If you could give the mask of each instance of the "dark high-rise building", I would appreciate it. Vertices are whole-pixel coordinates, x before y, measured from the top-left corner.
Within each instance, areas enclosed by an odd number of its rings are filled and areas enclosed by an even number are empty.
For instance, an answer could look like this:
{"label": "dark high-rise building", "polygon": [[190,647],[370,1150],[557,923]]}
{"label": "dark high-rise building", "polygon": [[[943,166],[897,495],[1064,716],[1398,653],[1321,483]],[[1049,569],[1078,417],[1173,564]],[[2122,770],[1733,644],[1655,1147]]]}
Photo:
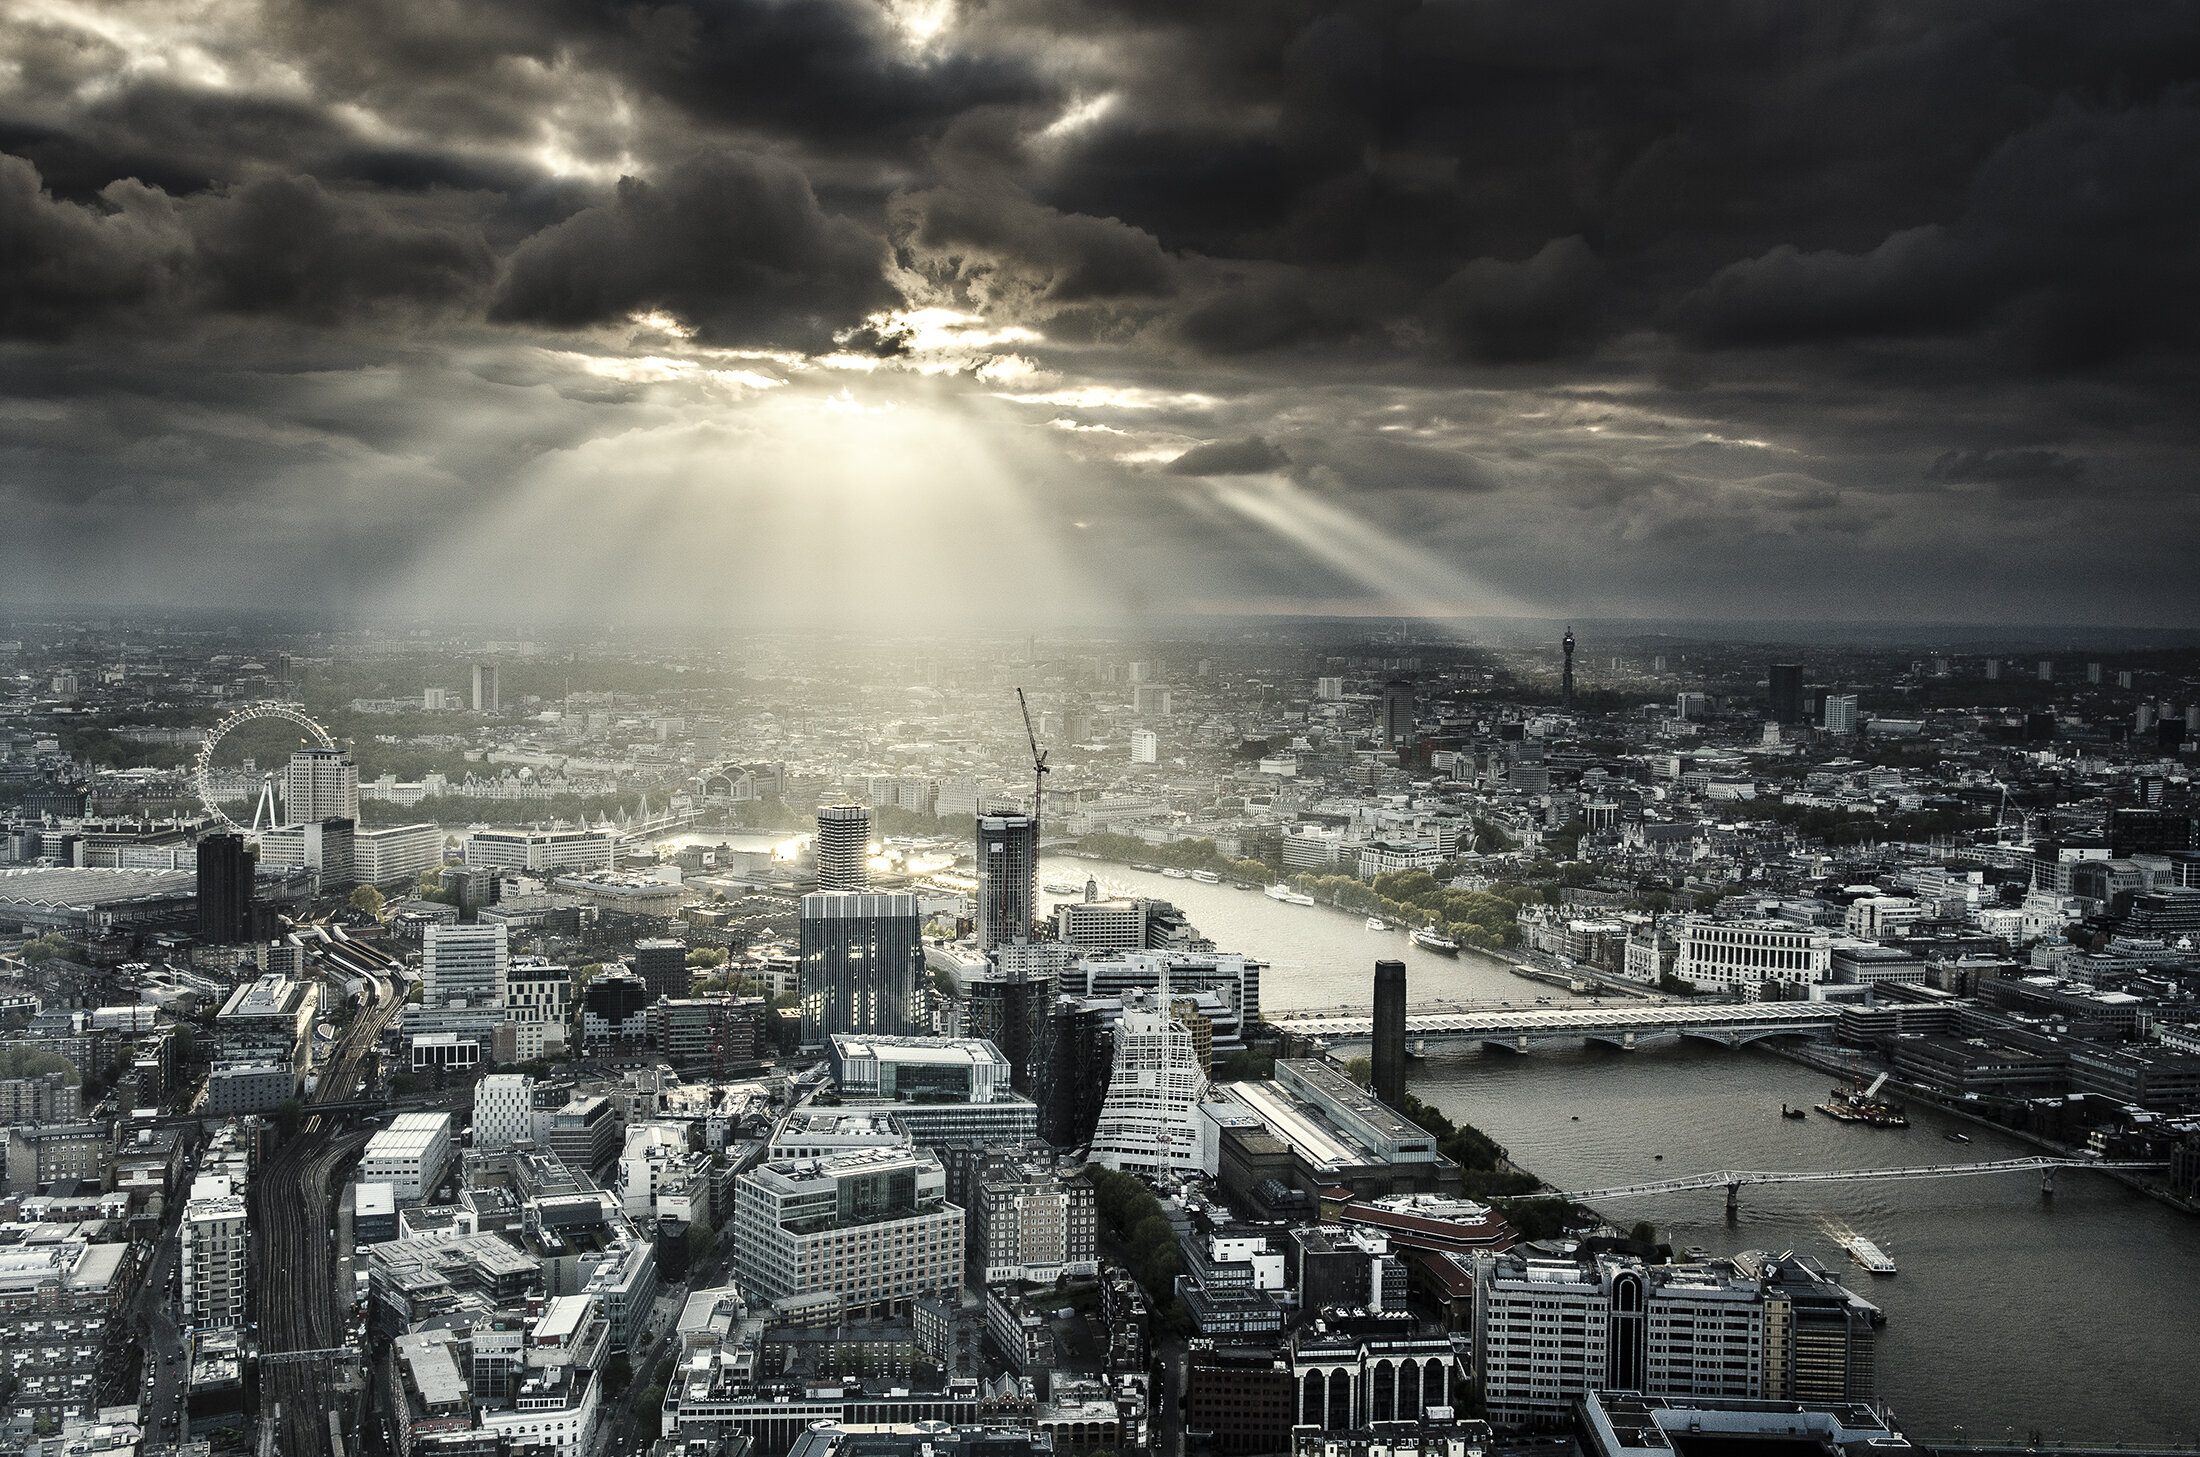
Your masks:
{"label": "dark high-rise building", "polygon": [[680,999],[690,996],[691,979],[686,959],[687,947],[682,941],[670,938],[650,938],[636,941],[631,965],[634,972],[644,980],[652,1002],[661,997]]}
{"label": "dark high-rise building", "polygon": [[1795,664],[1772,664],[1768,672],[1769,706],[1773,718],[1779,725],[1800,725],[1804,723],[1803,686],[1802,667]]}
{"label": "dark high-rise building", "polygon": [[917,896],[905,893],[821,892],[803,896],[800,938],[803,1043],[813,1045],[834,1034],[916,1035],[928,1030],[921,1024],[923,952]]}
{"label": "dark high-rise building", "polygon": [[1093,1139],[1112,1072],[1114,1059],[1114,1020],[1123,1006],[1119,999],[1088,999],[1064,995],[1049,1010],[1049,1054],[1034,1100],[1039,1106],[1040,1137],[1060,1147],[1081,1147]]}
{"label": "dark high-rise building", "polygon": [[869,888],[868,844],[871,831],[871,813],[865,806],[851,803],[824,807],[818,811],[814,851],[819,890],[829,892],[859,892]]}
{"label": "dark high-rise building", "polygon": [[1053,1026],[1050,1017],[1059,989],[1058,966],[1066,961],[1069,949],[1053,942],[1010,948],[982,973],[963,983],[963,1036],[992,1041],[1012,1067],[1012,1088],[1039,1101],[1038,1090],[1046,1080],[1051,1059]]}
{"label": "dark high-rise building", "polygon": [[256,861],[247,851],[243,835],[231,833],[202,835],[197,845],[198,939],[209,944],[238,944],[251,938],[252,898]]}
{"label": "dark high-rise building", "polygon": [[1381,739],[1384,747],[1393,748],[1412,745],[1415,740],[1415,709],[1413,684],[1408,680],[1394,677],[1385,684],[1381,704]]}
{"label": "dark high-rise building", "polygon": [[2141,854],[2160,854],[2200,849],[2200,818],[2190,813],[2153,809],[2116,807],[2108,811],[2106,833],[2112,858],[2122,859]]}
{"label": "dark high-rise building", "polygon": [[1563,655],[1562,682],[1562,708],[1570,713],[1573,703],[1573,660],[1575,648],[1575,637],[1569,624],[1562,641]]}
{"label": "dark high-rise building", "polygon": [[1393,1109],[1402,1106],[1404,1087],[1407,980],[1405,964],[1401,961],[1385,960],[1375,962],[1372,1037],[1372,1090],[1377,1099]]}
{"label": "dark high-rise building", "polygon": [[1031,941],[1035,910],[1035,881],[1039,826],[1031,816],[1019,814],[980,815],[976,821],[977,918],[980,948],[989,951],[998,946],[1022,944]]}

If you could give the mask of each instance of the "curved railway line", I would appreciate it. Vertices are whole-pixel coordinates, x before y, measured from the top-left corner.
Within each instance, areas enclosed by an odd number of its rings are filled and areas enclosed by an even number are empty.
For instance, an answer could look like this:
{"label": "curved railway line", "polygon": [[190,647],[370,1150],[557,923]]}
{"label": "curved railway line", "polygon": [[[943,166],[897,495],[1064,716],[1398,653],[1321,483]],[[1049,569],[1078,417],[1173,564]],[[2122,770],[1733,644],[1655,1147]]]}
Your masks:
{"label": "curved railway line", "polygon": [[[347,1316],[334,1288],[333,1183],[341,1168],[360,1152],[369,1135],[363,1132],[336,1135],[327,1118],[310,1110],[298,1130],[266,1163],[249,1191],[262,1357],[302,1352],[329,1352],[347,1343]],[[279,1406],[278,1441],[283,1457],[343,1457],[331,1434],[331,1417],[349,1408],[356,1381],[339,1391],[338,1355],[319,1355],[292,1361],[263,1360],[260,1373],[262,1419],[274,1420]],[[323,1069],[311,1104],[343,1102],[356,1083],[383,1031],[402,1006],[402,987],[394,978],[371,980],[373,997],[346,1030]]]}

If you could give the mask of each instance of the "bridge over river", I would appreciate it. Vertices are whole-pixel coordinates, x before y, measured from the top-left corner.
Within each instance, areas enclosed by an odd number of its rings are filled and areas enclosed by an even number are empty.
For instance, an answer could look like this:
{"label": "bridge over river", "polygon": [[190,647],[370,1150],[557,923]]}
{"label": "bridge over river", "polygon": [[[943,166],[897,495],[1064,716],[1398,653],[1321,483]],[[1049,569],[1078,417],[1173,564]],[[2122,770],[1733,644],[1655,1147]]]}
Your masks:
{"label": "bridge over river", "polygon": [[[1692,1039],[1733,1047],[1772,1037],[1828,1038],[1838,1020],[1840,1009],[1821,1003],[1772,1003],[1739,1004],[1637,1003],[1610,1006],[1586,1005],[1520,1007],[1486,1006],[1409,1009],[1404,1036],[1409,1047],[1462,1042],[1525,1051],[1538,1044],[1557,1041],[1594,1041],[1630,1050],[1652,1040],[1675,1038]],[[1284,1014],[1269,1020],[1286,1032],[1334,1043],[1370,1040],[1372,1016],[1355,1008],[1332,1013]]]}
{"label": "bridge over river", "polygon": [[2101,1160],[2037,1156],[1934,1165],[1828,1170],[1716,1171],[1627,1185],[1567,1192],[1559,1196],[1578,1203],[1725,1188],[1729,1214],[1737,1210],[1741,1186],[1810,1183],[1845,1183],[1888,1180],[1949,1178],[2023,1172],[2041,1172],[2043,1193],[2052,1194],[2054,1173],[2059,1169],[2086,1169],[2106,1171],[2158,1170],[2166,1166],[2160,1162]]}

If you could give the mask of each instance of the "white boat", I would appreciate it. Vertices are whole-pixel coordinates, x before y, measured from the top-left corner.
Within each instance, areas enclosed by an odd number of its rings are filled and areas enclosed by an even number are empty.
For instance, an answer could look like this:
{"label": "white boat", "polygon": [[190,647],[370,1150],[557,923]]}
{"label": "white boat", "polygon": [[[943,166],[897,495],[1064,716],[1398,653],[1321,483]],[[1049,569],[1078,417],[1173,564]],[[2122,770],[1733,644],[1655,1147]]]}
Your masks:
{"label": "white boat", "polygon": [[1387,931],[1389,928],[1385,922],[1376,917],[1368,917],[1365,923],[1366,929],[1373,931]]}
{"label": "white boat", "polygon": [[1161,872],[1164,878],[1182,880],[1191,879],[1191,873],[1185,869],[1173,868],[1164,868]]}
{"label": "white boat", "polygon": [[1081,894],[1081,887],[1063,882],[1045,883],[1041,888],[1045,893],[1055,895],[1074,895]]}
{"label": "white boat", "polygon": [[1205,870],[1194,870],[1190,872],[1192,880],[1199,883],[1212,885],[1220,883],[1220,875],[1216,872]]}
{"label": "white boat", "polygon": [[1316,902],[1312,896],[1293,891],[1282,883],[1269,885],[1264,892],[1268,898],[1287,904],[1305,906],[1313,906]]}
{"label": "white boat", "polygon": [[1425,949],[1445,955],[1456,956],[1460,949],[1457,941],[1426,929],[1416,929],[1409,935],[1413,943]]}
{"label": "white boat", "polygon": [[1838,1237],[1838,1241],[1855,1262],[1873,1274],[1891,1276],[1899,1273],[1896,1264],[1873,1241],[1860,1235],[1846,1234]]}

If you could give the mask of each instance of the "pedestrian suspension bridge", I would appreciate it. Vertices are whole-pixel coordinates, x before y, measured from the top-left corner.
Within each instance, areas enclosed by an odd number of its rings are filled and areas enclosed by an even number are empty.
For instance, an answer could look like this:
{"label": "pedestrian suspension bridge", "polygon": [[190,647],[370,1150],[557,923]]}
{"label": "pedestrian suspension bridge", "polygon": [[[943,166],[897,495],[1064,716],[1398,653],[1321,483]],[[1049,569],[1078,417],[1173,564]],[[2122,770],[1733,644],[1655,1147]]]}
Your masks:
{"label": "pedestrian suspension bridge", "polygon": [[2166,1166],[2160,1162],[2099,1160],[2036,1156],[2014,1159],[1899,1167],[1812,1171],[1716,1171],[1658,1181],[1568,1192],[1555,1196],[1581,1203],[1725,1188],[1729,1214],[1738,1211],[1740,1189],[1745,1185],[1863,1182],[1884,1180],[1962,1177],[2004,1173],[2041,1172],[2043,1194],[2052,1195],[2055,1170],[2068,1168],[2110,1171],[2158,1170]]}

